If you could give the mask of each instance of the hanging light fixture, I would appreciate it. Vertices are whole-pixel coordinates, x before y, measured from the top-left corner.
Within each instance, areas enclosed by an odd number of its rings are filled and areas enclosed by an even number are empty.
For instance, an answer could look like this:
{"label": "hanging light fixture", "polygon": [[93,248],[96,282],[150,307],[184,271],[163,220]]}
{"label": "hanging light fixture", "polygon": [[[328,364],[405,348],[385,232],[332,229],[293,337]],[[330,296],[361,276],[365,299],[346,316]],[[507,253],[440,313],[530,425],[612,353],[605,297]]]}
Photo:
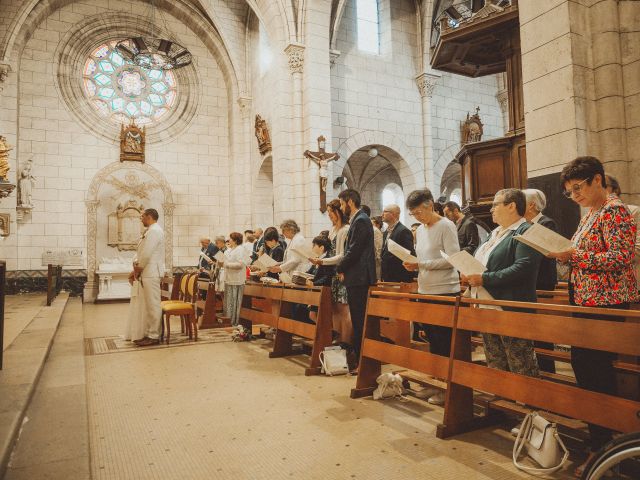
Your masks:
{"label": "hanging light fixture", "polygon": [[[155,20],[155,0],[151,0],[151,34],[128,38],[118,42],[115,48],[126,59],[142,68],[149,69],[157,69],[168,70],[180,68],[191,64],[192,60],[192,54],[184,47],[179,44],[167,39],[159,38],[154,34]],[[166,23],[163,18],[163,23],[166,29]]]}

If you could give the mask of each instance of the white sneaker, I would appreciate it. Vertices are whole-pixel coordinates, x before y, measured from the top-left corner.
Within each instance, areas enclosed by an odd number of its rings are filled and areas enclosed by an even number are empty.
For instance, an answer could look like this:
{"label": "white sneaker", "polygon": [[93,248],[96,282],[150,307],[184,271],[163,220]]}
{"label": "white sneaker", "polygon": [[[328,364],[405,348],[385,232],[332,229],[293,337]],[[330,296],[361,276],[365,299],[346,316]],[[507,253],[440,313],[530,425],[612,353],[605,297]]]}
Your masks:
{"label": "white sneaker", "polygon": [[422,399],[428,399],[433,396],[440,392],[439,390],[435,388],[430,387],[428,388],[424,388],[421,390],[415,393],[415,397]]}
{"label": "white sneaker", "polygon": [[429,396],[428,403],[430,404],[440,406],[444,405],[445,401],[445,393],[441,391],[434,395],[430,397]]}

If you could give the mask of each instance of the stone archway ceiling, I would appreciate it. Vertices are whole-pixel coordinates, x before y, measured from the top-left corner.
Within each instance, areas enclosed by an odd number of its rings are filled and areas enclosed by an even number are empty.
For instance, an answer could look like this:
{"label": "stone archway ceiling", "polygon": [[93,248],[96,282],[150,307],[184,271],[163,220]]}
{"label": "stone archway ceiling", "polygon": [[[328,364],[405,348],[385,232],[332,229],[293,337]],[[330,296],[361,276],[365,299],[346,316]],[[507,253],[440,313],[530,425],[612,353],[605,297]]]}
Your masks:
{"label": "stone archway ceiling", "polygon": [[[380,174],[390,169],[396,170],[388,156],[397,154],[385,146],[371,145],[359,149],[353,153],[348,160],[343,173],[350,181],[349,186],[359,189],[363,189]],[[369,155],[369,151],[373,148],[378,149],[378,155],[372,159]]]}

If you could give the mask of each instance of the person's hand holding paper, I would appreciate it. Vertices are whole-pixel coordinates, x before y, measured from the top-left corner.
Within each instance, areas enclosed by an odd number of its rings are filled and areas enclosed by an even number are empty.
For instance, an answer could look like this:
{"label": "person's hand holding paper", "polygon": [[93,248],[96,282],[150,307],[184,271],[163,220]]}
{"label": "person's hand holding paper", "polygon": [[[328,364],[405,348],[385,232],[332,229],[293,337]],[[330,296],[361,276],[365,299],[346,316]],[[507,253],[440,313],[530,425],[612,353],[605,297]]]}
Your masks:
{"label": "person's hand holding paper", "polygon": [[525,244],[550,258],[555,258],[563,263],[569,260],[574,251],[573,243],[568,239],[550,229],[538,224],[534,224],[521,235],[516,235],[513,238]]}

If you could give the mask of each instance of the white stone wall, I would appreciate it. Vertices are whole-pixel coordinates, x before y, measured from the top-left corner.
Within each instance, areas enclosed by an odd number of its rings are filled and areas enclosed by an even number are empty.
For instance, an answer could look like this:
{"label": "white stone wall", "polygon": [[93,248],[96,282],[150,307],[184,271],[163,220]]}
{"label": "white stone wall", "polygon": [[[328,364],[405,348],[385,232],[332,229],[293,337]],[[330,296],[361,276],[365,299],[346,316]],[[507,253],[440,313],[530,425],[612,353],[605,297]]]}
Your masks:
{"label": "white stone wall", "polygon": [[[134,1],[104,2],[97,0],[88,0],[80,4],[69,5],[54,13],[34,31],[21,56],[19,69],[18,140],[17,156],[21,161],[34,154],[34,173],[38,180],[34,192],[34,211],[24,224],[18,224],[14,239],[17,247],[14,256],[9,256],[9,269],[39,269],[41,252],[46,248],[86,247],[85,193],[94,175],[103,167],[119,159],[119,143],[105,141],[83,128],[58,93],[55,81],[56,68],[52,59],[61,36],[86,15],[115,11],[132,13]],[[164,12],[169,28],[194,55],[202,90],[198,112],[187,130],[173,141],[161,145],[147,144],[146,162],[162,172],[171,186],[176,204],[174,226],[174,265],[192,265],[197,256],[199,236],[228,230],[229,107],[227,87],[214,58],[201,41],[183,24]],[[114,125],[114,140],[120,127]]]}

